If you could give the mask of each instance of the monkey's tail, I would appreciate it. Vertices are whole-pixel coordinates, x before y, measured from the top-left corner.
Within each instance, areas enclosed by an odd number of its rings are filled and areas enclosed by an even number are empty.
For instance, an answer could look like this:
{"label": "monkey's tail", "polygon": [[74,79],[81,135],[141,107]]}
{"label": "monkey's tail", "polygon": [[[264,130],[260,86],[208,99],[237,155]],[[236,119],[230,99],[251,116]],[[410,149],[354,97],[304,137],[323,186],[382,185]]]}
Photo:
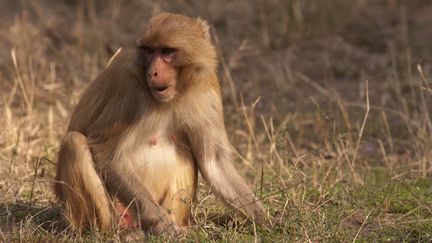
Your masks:
{"label": "monkey's tail", "polygon": [[74,229],[81,230],[87,226],[92,230],[108,230],[113,226],[112,216],[109,199],[106,192],[104,184],[95,169],[91,153],[87,143],[86,137],[82,134],[77,132],[68,132],[65,137],[59,153],[59,157],[57,167],[57,177],[58,183],[55,188],[55,191],[60,200],[64,203],[64,215]]}

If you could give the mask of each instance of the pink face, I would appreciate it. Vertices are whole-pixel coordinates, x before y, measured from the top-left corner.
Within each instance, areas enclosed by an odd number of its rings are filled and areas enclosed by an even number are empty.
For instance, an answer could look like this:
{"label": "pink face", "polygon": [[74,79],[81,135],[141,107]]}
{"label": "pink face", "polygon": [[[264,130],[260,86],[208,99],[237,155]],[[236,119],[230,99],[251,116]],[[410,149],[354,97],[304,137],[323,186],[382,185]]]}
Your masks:
{"label": "pink face", "polygon": [[177,69],[174,67],[173,62],[175,58],[177,50],[173,48],[166,48],[164,47],[160,48],[145,46],[141,46],[140,49],[144,52],[148,64],[147,69],[146,77],[148,86],[154,98],[158,101],[163,102],[167,102],[174,98],[177,94],[176,84],[177,78]]}

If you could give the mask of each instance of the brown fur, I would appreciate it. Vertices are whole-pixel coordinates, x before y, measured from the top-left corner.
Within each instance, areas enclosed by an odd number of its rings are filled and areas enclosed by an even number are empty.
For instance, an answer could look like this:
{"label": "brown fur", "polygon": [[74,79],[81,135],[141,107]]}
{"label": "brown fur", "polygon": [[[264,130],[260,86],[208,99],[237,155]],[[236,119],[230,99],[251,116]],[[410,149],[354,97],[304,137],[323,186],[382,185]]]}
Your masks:
{"label": "brown fur", "polygon": [[[232,164],[231,146],[224,128],[223,109],[216,72],[216,60],[215,49],[211,43],[207,25],[204,21],[183,16],[164,13],[150,19],[142,35],[137,42],[138,48],[120,51],[110,63],[105,71],[87,88],[75,110],[59,153],[57,172],[55,192],[65,206],[65,216],[75,228],[89,227],[94,230],[107,230],[114,227],[119,217],[112,202],[116,197],[125,206],[130,205],[136,220],[143,229],[157,234],[165,232],[176,236],[190,221],[188,202],[193,200],[197,184],[197,175],[199,170],[219,198],[238,209],[251,219],[261,224],[266,222],[265,211],[243,179],[238,174]],[[164,101],[159,101],[150,90],[153,83],[170,85],[170,89],[162,94]],[[157,50],[161,48],[175,48],[175,53],[167,59],[162,52],[147,54],[142,51],[143,46]],[[156,78],[148,74],[165,69]],[[163,96],[174,91],[176,95]]]}

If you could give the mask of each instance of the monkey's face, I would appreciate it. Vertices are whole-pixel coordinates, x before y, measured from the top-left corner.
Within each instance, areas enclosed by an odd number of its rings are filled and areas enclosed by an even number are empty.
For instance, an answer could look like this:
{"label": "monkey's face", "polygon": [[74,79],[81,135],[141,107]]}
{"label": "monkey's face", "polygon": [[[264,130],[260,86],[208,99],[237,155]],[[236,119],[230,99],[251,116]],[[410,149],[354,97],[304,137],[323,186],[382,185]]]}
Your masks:
{"label": "monkey's face", "polygon": [[178,93],[176,84],[177,84],[178,69],[173,64],[176,57],[177,51],[176,49],[167,47],[152,47],[144,45],[139,47],[144,54],[146,61],[146,78],[148,87],[152,95],[157,101],[162,102],[167,102],[173,99]]}
{"label": "monkey's face", "polygon": [[160,102],[167,102],[171,100],[179,93],[183,93],[188,85],[188,81],[193,73],[184,71],[187,70],[209,69],[212,73],[216,66],[216,53],[214,48],[210,41],[209,27],[204,21],[180,15],[168,14],[158,14],[149,20],[142,34],[137,41],[137,46],[141,49],[144,54],[146,62],[146,76],[147,84],[153,97]]}

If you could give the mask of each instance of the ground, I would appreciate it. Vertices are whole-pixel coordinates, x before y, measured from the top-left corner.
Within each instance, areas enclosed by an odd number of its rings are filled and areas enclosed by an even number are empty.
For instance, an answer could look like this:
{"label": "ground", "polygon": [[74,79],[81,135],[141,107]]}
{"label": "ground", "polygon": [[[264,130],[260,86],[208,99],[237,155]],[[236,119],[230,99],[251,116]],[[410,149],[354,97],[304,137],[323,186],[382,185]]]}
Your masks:
{"label": "ground", "polygon": [[[432,238],[432,82],[432,3],[427,0],[351,0],[314,0],[161,1],[139,0],[125,1],[23,1],[0,2],[0,181],[0,240],[5,242],[90,241],[115,241],[128,240],[121,234],[76,233],[68,231],[60,215],[60,207],[52,192],[57,151],[72,111],[85,87],[101,72],[117,48],[131,46],[148,18],[157,13],[166,11],[201,17],[209,22],[219,57],[219,73],[225,108],[226,125],[232,142],[238,153],[234,164],[261,198],[275,226],[269,230],[257,226],[232,222],[224,226],[213,224],[210,214],[232,213],[218,201],[202,181],[193,211],[197,222],[181,239],[187,241],[204,241],[373,242],[430,242]],[[166,236],[141,236],[150,241],[167,240]]]}

